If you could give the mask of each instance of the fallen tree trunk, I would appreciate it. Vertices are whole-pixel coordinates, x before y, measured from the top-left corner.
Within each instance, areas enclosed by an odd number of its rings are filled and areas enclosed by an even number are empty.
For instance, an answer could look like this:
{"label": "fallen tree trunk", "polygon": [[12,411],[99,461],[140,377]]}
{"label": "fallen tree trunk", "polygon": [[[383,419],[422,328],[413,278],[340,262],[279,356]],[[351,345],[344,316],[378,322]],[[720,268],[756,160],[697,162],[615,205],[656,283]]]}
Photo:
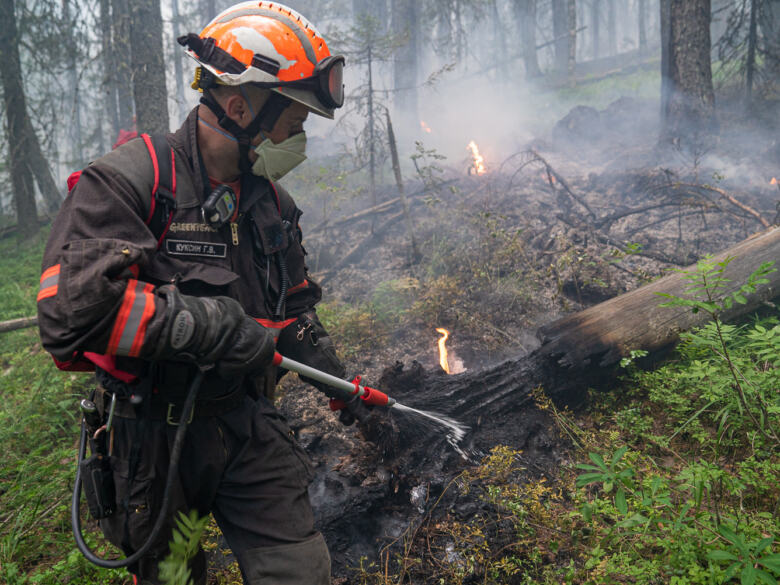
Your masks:
{"label": "fallen tree trunk", "polygon": [[[473,462],[497,444],[506,444],[523,451],[529,465],[547,469],[557,466],[556,439],[548,413],[537,408],[532,393],[540,386],[551,398],[571,404],[582,401],[589,387],[607,388],[613,380],[618,360],[634,349],[644,349],[657,356],[676,343],[680,332],[704,323],[707,315],[678,308],[663,308],[657,292],[681,295],[687,285],[684,275],[677,273],[543,327],[538,331],[543,344],[532,353],[487,368],[450,376],[440,372],[426,372],[416,361],[409,369],[399,363],[388,369],[376,385],[404,404],[441,412],[469,425],[470,430],[461,447]],[[379,448],[353,438],[349,463],[343,461],[349,447],[342,438],[332,438],[313,427],[303,430],[299,436],[321,468],[310,490],[319,525],[330,545],[335,575],[347,575],[347,566],[357,566],[362,556],[376,560],[381,547],[402,535],[403,531],[423,517],[451,481],[469,461],[448,446],[442,428],[420,428],[415,421],[391,410],[392,416],[373,415],[361,429]],[[780,259],[780,228],[771,229],[716,256],[715,261],[734,256],[723,276],[731,279],[730,290],[736,290],[764,261]],[[780,296],[780,270],[769,275],[770,282],[721,316],[725,319],[735,319]]]}
{"label": "fallen tree trunk", "polygon": [[[548,355],[559,356],[559,363],[564,366],[587,366],[595,361],[601,368],[614,364],[621,358],[627,356],[632,349],[642,349],[652,353],[664,350],[678,341],[680,332],[702,325],[710,317],[704,312],[693,314],[689,308],[659,306],[664,301],[657,293],[686,296],[684,292],[689,284],[684,275],[676,272],[657,281],[557,321],[540,329],[539,336],[543,344],[541,350]],[[763,262],[780,260],[780,228],[774,228],[745,241],[713,257],[712,262],[721,262],[728,257],[734,258],[724,271],[722,277],[731,280],[720,294],[729,294],[738,290]],[[748,296],[746,304],[735,304],[720,316],[725,320],[733,319],[754,310],[766,301],[780,295],[780,269],[768,276],[770,282],[753,295]]]}

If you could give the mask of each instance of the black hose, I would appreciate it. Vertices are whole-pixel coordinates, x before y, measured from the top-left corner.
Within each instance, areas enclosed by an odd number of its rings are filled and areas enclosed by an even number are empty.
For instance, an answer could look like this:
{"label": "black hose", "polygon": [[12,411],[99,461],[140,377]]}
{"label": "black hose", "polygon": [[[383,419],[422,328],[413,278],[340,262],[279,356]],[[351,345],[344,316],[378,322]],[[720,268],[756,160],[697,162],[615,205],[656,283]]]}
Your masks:
{"label": "black hose", "polygon": [[71,522],[76,544],[79,550],[87,560],[100,567],[112,569],[126,567],[140,560],[149,550],[159,535],[167,516],[171,500],[170,494],[173,483],[178,474],[178,466],[184,443],[184,438],[194,406],[196,396],[204,376],[203,371],[198,370],[188,392],[182,409],[182,413],[172,448],[161,508],[159,515],[148,538],[141,548],[128,557],[121,559],[104,559],[97,556],[88,546],[84,540],[81,530],[80,507],[80,500],[82,483],[81,476],[81,463],[86,453],[86,424],[82,421],[77,471],[71,506]]}
{"label": "black hose", "polygon": [[279,265],[280,273],[280,288],[278,301],[275,312],[275,316],[277,319],[282,318],[282,309],[285,302],[289,283],[289,277],[285,259],[282,251],[277,251],[277,261]]}

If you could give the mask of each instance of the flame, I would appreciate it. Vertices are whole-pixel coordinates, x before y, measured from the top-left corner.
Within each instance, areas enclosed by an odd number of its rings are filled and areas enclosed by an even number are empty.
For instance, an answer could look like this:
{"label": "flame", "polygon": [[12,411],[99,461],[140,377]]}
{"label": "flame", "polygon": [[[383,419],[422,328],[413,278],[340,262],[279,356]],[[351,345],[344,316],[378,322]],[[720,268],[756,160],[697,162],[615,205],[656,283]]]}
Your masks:
{"label": "flame", "polygon": [[471,151],[473,160],[473,168],[477,175],[481,175],[487,173],[486,167],[484,163],[484,157],[480,153],[477,145],[473,139],[468,145],[468,147]]}
{"label": "flame", "polygon": [[438,340],[438,345],[440,357],[440,365],[443,370],[448,374],[450,374],[450,369],[448,361],[448,351],[446,347],[446,341],[448,338],[449,334],[448,330],[441,328],[436,328],[436,331],[443,336]]}
{"label": "flame", "polygon": [[431,133],[432,131],[430,127],[423,121],[421,119],[420,124],[420,125],[423,131],[424,131],[427,133]]}
{"label": "flame", "polygon": [[771,185],[778,185],[778,179],[775,177],[773,177],[770,182]]}

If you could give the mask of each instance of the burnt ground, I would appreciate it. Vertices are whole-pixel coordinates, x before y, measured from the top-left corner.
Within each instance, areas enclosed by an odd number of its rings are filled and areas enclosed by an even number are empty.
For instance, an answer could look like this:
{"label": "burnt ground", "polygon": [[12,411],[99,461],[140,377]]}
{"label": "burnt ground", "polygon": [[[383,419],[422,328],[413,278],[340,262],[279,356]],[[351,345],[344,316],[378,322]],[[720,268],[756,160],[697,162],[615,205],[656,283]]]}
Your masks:
{"label": "burnt ground", "polygon": [[[337,304],[334,312],[360,309],[370,315],[331,329],[337,345],[346,349],[347,368],[406,404],[451,415],[471,428],[463,442],[466,458],[449,446],[440,428],[421,425],[409,415],[376,414],[359,427],[344,428],[327,409],[326,398],[289,376],[281,385],[280,407],[315,462],[317,475],[310,491],[319,526],[330,544],[335,576],[345,583],[362,558],[375,561],[382,546],[403,547],[403,536],[430,514],[476,514],[479,503],[449,492],[434,510],[432,506],[453,478],[496,445],[505,444],[523,451],[523,467],[528,477],[552,476],[567,457],[568,442],[560,437],[548,413],[538,408],[530,392],[540,384],[561,403],[577,404],[591,380],[583,379],[563,393],[549,387],[544,361],[536,357],[535,329],[561,316],[630,290],[676,267],[686,266],[705,254],[722,250],[777,220],[780,189],[769,181],[780,174],[780,148],[775,127],[755,135],[737,124],[721,127],[721,139],[705,139],[698,145],[659,150],[654,142],[656,119],[643,105],[623,98],[602,112],[576,108],[546,137],[523,146],[500,162],[488,161],[488,173],[476,176],[469,160],[439,166],[441,172],[423,173],[406,184],[420,256],[414,259],[397,203],[371,217],[358,217],[339,225],[339,220],[369,206],[366,198],[356,198],[325,225],[320,217],[308,218],[304,227],[316,277],[324,283],[326,301]],[[436,325],[451,329],[449,347],[467,370],[449,377],[438,366]],[[486,366],[505,362],[498,379],[486,379],[482,374]],[[379,201],[389,201],[398,195],[392,186],[380,188]]]}

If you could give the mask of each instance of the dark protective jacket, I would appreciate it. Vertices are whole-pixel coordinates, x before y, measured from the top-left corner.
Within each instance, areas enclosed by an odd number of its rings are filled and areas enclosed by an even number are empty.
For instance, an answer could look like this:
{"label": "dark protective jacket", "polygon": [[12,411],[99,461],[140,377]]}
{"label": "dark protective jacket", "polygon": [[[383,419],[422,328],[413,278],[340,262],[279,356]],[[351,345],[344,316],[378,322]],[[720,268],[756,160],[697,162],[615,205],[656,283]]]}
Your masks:
{"label": "dark protective jacket", "polygon": [[[182,293],[199,296],[227,295],[239,301],[247,313],[264,325],[278,330],[280,353],[342,376],[343,369],[313,310],[321,295],[321,288],[308,277],[298,222],[302,213],[285,190],[251,174],[242,177],[237,219],[216,231],[204,222],[200,208],[211,189],[197,146],[197,107],[178,131],[166,137],[175,154],[176,208],[173,219],[158,248],[158,241],[145,222],[150,212],[151,194],[156,185],[155,171],[148,150],[140,138],[128,142],[88,166],[65,201],[53,225],[45,252],[38,302],[39,327],[43,346],[60,362],[74,362],[86,351],[115,357],[120,370],[143,378],[167,317],[166,300],[155,292],[157,286],[176,281]],[[283,318],[274,315],[282,288],[278,254],[285,257],[289,283]],[[225,383],[209,372],[203,390],[207,395],[226,391]],[[297,333],[315,328],[319,338]],[[183,393],[186,380],[180,380],[175,395]]]}

